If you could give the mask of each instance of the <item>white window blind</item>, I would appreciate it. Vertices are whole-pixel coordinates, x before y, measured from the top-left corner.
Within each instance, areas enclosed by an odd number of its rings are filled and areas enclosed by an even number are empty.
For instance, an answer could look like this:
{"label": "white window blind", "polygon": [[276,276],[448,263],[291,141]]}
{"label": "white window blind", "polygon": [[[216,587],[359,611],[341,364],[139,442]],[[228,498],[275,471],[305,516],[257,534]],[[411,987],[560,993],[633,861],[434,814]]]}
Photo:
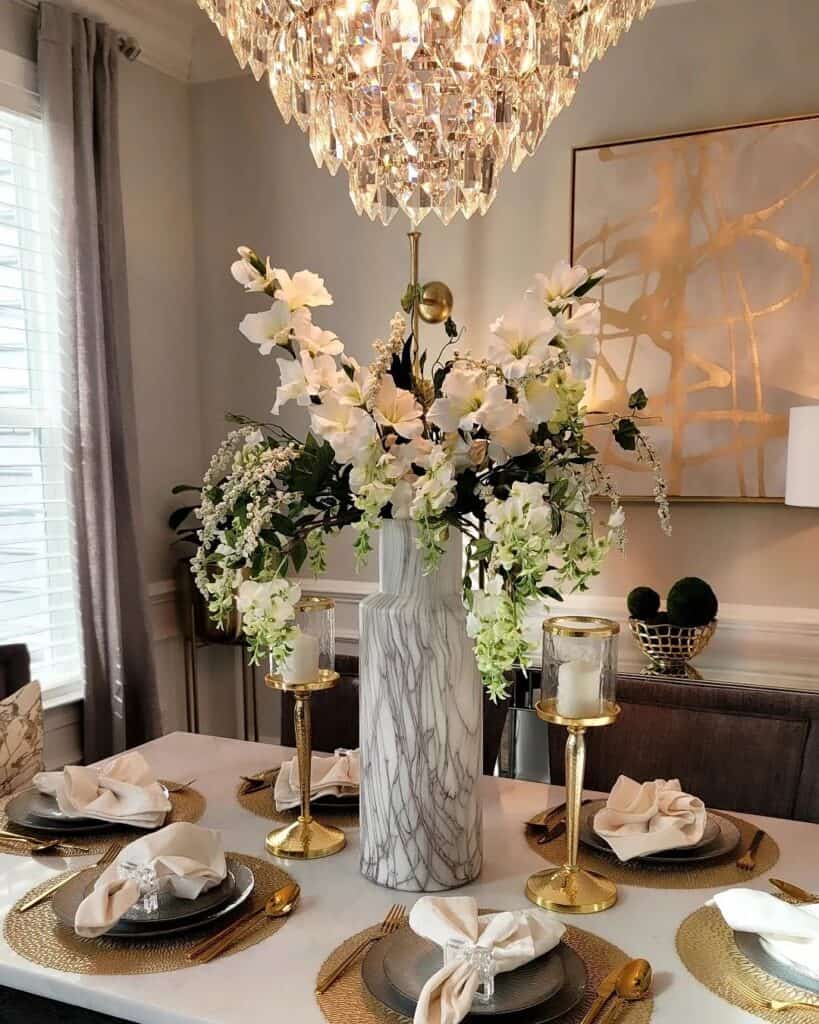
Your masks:
{"label": "white window blind", "polygon": [[71,465],[67,431],[68,365],[57,328],[57,298],[49,224],[48,176],[43,147],[43,129],[39,118],[0,107],[0,643],[26,643],[32,658],[32,678],[41,680],[48,703],[79,692],[83,676],[70,479]]}

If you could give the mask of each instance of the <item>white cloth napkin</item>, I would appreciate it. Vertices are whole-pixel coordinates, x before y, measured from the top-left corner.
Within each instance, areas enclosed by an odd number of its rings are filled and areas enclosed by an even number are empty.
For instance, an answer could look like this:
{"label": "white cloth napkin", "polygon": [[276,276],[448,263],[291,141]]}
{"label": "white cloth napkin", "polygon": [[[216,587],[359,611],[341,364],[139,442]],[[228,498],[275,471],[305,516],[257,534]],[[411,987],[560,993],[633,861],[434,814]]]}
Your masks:
{"label": "white cloth napkin", "polygon": [[740,888],[716,894],[709,904],[717,907],[732,930],[759,934],[763,945],[774,957],[792,965],[812,978],[819,979],[819,905],[791,905],[768,893]]}
{"label": "white cloth napkin", "polygon": [[[511,971],[542,955],[557,946],[565,932],[565,927],[553,914],[534,908],[479,916],[476,900],[471,897],[454,897],[448,898],[425,896],[417,901],[410,914],[409,923],[414,932],[444,948],[451,939],[465,940],[473,945],[492,950],[499,973]],[[426,982],[419,997],[414,1017],[414,1024],[458,1024],[469,1011],[480,981],[477,970],[466,963],[460,962],[444,966]]]}
{"label": "white cloth napkin", "polygon": [[682,792],[679,780],[658,779],[640,784],[622,774],[613,787],[606,804],[594,817],[593,827],[596,833],[607,840],[620,860],[624,862],[635,857],[694,845],[702,839],[707,821],[706,807],[698,797]]}
{"label": "white cloth napkin", "polygon": [[139,886],[134,880],[120,878],[119,865],[123,863],[152,866],[161,880],[163,891],[171,890],[178,898],[195,900],[201,893],[224,881],[227,871],[220,833],[186,822],[175,822],[152,834],[141,837],[122,850],[115,861],[98,878],[91,893],[80,904],[75,915],[75,931],[79,936],[94,938],[106,932],[140,899]]}
{"label": "white cloth napkin", "polygon": [[155,829],[162,825],[172,805],[142,755],[136,752],[129,752],[99,768],[67,765],[62,772],[42,772],[35,776],[34,784],[40,792],[55,797],[61,812],[70,817],[85,817],[147,829]]}
{"label": "white cloth napkin", "polygon": [[[313,755],[311,759],[311,783],[310,792],[311,798],[327,795],[339,796],[343,794],[358,791],[360,784],[360,772],[359,751],[339,749],[330,757]],[[274,785],[274,798],[277,811],[298,807],[300,803],[300,783],[298,757],[282,764]]]}

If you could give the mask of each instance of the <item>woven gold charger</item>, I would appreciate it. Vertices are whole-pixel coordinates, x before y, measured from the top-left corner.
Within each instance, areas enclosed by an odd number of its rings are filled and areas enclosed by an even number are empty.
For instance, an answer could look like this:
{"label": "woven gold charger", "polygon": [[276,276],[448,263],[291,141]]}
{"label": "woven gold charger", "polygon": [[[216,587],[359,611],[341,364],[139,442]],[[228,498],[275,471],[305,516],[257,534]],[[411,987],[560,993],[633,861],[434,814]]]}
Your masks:
{"label": "woven gold charger", "polygon": [[[113,827],[110,831],[88,834],[63,835],[58,838],[73,846],[82,847],[83,852],[59,849],[56,855],[63,857],[85,856],[103,853],[113,841],[128,843],[139,837],[145,830]],[[165,824],[177,822],[197,822],[204,814],[207,804],[205,797],[197,789],[188,788],[169,794],[172,809],[167,818]],[[24,856],[30,855],[24,845],[10,842],[5,845],[0,838],[0,853]],[[15,831],[15,826],[10,824],[2,811],[9,799],[0,800],[0,830],[10,829]],[[53,838],[49,832],[46,838]]]}
{"label": "woven gold charger", "polygon": [[[210,931],[214,933],[232,919],[228,917],[212,924],[209,929],[195,929],[165,938],[146,939],[140,942],[102,937],[95,939],[81,938],[58,922],[49,900],[21,914],[15,910],[25,899],[38,894],[56,879],[52,878],[26,893],[9,912],[5,921],[4,936],[10,947],[22,956],[40,966],[71,973],[93,975],[134,975],[173,971],[194,966],[186,957],[187,952]],[[262,906],[275,890],[294,881],[287,873],[272,864],[248,855],[232,853],[232,857],[249,867],[254,872],[255,886],[250,899],[235,912],[236,916]],[[245,938],[236,942],[223,956],[232,955],[262,941],[282,928],[289,918],[273,919],[264,917],[264,923]]]}
{"label": "woven gold charger", "polygon": [[[329,1024],[398,1024],[408,1019],[373,999],[362,981],[360,957],[326,992],[316,997],[323,1014]],[[571,1012],[560,1019],[560,1024],[578,1024],[593,1001],[598,985],[607,974],[626,963],[631,957],[621,949],[590,933],[570,926],[563,939],[584,961],[588,974],[587,994]],[[377,934],[380,928],[376,925],[352,936],[334,950],[321,966],[317,976],[317,984],[364,938]],[[637,1003],[628,1004],[617,1019],[627,1024],[648,1024],[652,1017],[653,1000],[648,998]]]}
{"label": "woven gold charger", "polygon": [[810,1010],[773,1011],[759,1005],[738,988],[731,979],[739,977],[762,997],[815,1004],[819,1011],[819,997],[774,978],[746,959],[736,947],[732,932],[717,908],[705,906],[696,911],[683,921],[676,934],[676,946],[680,958],[690,973],[707,988],[727,1002],[767,1021],[791,1024],[817,1024],[817,1012]]}
{"label": "woven gold charger", "polygon": [[[262,789],[247,793],[243,792],[243,783],[237,788],[236,797],[239,804],[254,815],[284,824],[289,824],[297,819],[300,813],[298,809],[278,812],[275,808],[272,785],[275,777],[271,772],[271,784]],[[357,809],[329,809],[325,806],[314,806],[310,809],[313,817],[322,823],[342,828],[357,828],[359,824],[359,814]]]}
{"label": "woven gold charger", "polygon": [[[673,865],[622,864],[613,853],[609,855],[592,850],[580,843],[577,861],[581,867],[602,874],[616,883],[638,887],[669,889],[691,889],[720,887],[748,881],[769,871],[778,861],[780,852],[776,843],[767,833],[758,850],[755,869],[751,871],[743,871],[736,867],[736,860],[748,847],[756,831],[756,826],[735,816],[719,811],[720,816],[730,821],[739,829],[741,837],[739,846],[730,854],[717,860],[677,867]],[[525,836],[531,849],[547,860],[558,865],[566,862],[566,833],[551,842],[541,845],[537,843],[538,834],[528,829]]]}

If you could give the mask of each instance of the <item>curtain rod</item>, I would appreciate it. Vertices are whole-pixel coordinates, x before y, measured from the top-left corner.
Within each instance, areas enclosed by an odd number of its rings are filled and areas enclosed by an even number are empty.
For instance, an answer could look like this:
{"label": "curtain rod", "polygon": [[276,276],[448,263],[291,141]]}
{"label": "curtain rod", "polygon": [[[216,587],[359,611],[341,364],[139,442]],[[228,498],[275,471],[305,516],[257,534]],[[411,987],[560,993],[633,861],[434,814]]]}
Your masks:
{"label": "curtain rod", "polygon": [[[119,52],[129,61],[133,62],[137,60],[141,54],[142,50],[137,40],[133,37],[120,32],[117,39]],[[17,4],[33,11],[38,11],[40,6],[39,0],[12,0],[12,2]]]}

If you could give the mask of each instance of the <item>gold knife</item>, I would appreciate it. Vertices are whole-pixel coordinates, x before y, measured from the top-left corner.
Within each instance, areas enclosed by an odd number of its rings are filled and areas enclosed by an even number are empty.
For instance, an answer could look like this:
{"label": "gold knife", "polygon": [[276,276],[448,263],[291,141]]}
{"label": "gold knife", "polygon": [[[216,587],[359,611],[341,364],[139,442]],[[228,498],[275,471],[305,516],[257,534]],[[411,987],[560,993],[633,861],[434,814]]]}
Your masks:
{"label": "gold knife", "polygon": [[614,994],[618,977],[622,968],[616,968],[605,977],[598,986],[596,998],[583,1018],[580,1024],[593,1024],[608,1001]]}
{"label": "gold knife", "polygon": [[819,897],[792,883],[780,879],[770,878],[770,883],[785,894],[795,899],[801,903],[819,903]]}

